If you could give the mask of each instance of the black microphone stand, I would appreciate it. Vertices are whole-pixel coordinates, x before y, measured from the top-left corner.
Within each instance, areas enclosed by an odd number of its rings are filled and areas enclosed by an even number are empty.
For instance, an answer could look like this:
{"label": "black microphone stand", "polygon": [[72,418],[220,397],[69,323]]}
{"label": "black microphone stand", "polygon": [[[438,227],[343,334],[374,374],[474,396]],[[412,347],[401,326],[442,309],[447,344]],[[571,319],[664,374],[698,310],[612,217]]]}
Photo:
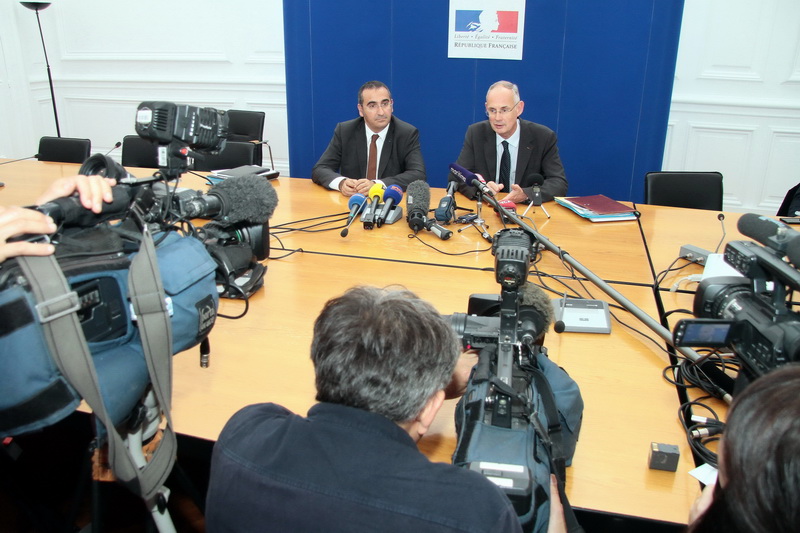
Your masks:
{"label": "black microphone stand", "polygon": [[524,218],[528,211],[531,207],[536,206],[541,207],[548,219],[551,218],[548,212],[544,206],[540,187],[535,185],[533,188],[533,193],[529,198],[530,202],[528,206],[522,214],[521,217]]}
{"label": "black microphone stand", "polygon": [[23,6],[36,12],[37,21],[43,48],[46,67],[48,77],[52,103],[57,132],[57,136],[61,137],[59,121],[57,110],[53,81],[51,73],[51,69],[48,58],[39,15],[39,11],[50,6],[51,2],[26,2],[20,2]]}
{"label": "black microphone stand", "polygon": [[492,241],[492,236],[488,233],[488,229],[485,225],[485,221],[482,217],[482,205],[483,193],[479,190],[477,190],[476,203],[476,217],[469,225],[459,229],[459,233],[470,227],[474,227],[481,235],[484,239],[491,243]]}
{"label": "black microphone stand", "polygon": [[529,234],[547,250],[557,255],[562,261],[566,262],[638,319],[673,348],[694,362],[698,361],[700,357],[695,351],[689,348],[676,346],[671,332],[586,267],[576,260],[567,252],[554,244],[548,239],[532,228],[514,213],[501,206],[494,198],[489,198],[488,203]]}

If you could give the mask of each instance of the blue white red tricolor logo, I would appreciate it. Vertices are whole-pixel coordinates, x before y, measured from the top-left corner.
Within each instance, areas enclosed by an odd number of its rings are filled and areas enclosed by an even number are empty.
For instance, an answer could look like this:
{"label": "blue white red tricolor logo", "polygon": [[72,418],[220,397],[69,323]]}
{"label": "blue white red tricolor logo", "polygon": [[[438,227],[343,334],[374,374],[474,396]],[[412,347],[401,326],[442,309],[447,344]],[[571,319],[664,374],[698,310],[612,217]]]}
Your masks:
{"label": "blue white red tricolor logo", "polygon": [[465,10],[456,10],[455,15],[455,32],[503,33],[509,33],[513,34],[518,33],[519,11]]}

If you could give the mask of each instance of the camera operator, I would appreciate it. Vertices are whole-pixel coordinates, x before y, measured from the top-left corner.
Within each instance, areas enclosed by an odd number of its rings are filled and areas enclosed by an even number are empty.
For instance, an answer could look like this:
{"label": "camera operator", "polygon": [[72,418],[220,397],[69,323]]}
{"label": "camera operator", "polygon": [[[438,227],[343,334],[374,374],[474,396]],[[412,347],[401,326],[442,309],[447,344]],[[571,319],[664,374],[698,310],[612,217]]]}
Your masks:
{"label": "camera operator", "polygon": [[[512,504],[497,486],[480,474],[448,464],[432,463],[418,451],[416,443],[427,433],[445,397],[444,389],[453,378],[460,345],[452,328],[431,305],[407,291],[357,287],[327,302],[315,323],[311,354],[315,370],[318,402],[304,418],[272,403],[247,406],[229,420],[214,448],[206,511],[207,531],[252,531],[262,529],[278,531],[521,531],[521,526]],[[464,372],[470,358],[464,358]]]}
{"label": "camera operator", "polygon": [[[11,257],[22,255],[41,256],[53,254],[55,249],[52,244],[21,241],[17,242],[7,242],[13,237],[25,234],[52,234],[57,230],[56,225],[50,217],[38,211],[15,206],[0,206],[0,263]],[[53,182],[46,191],[41,194],[35,204],[40,205],[60,197],[64,197],[77,193],[83,206],[96,213],[100,213],[104,202],[110,202],[113,200],[111,188],[115,181],[97,176],[78,176],[59,178]]]}
{"label": "camera operator", "polygon": [[778,368],[757,379],[746,387],[734,400],[719,447],[719,473],[716,485],[708,485],[693,507],[688,532],[693,533],[719,532],[747,533],[762,532],[797,531],[800,524],[800,394],[800,364],[790,364]]}

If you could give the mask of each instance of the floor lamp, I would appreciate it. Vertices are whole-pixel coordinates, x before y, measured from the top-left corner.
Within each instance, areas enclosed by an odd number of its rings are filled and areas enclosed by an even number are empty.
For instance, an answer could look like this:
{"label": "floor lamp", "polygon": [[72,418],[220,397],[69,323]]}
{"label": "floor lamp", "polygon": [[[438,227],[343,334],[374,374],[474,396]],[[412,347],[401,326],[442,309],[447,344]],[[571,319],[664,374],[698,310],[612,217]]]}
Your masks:
{"label": "floor lamp", "polygon": [[49,61],[47,54],[43,33],[39,16],[39,11],[45,9],[51,5],[51,2],[28,2],[24,1],[20,2],[23,6],[36,12],[37,21],[42,43],[46,65],[47,72],[56,127],[58,137],[61,137],[60,129],[53,83]]}

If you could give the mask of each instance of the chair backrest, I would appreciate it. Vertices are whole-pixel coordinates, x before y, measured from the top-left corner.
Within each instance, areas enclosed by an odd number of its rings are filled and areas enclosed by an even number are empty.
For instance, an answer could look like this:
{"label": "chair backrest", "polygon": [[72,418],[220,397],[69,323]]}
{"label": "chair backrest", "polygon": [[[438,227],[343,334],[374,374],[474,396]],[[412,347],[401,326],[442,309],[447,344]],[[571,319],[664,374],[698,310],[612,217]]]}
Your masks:
{"label": "chair backrest", "polygon": [[150,168],[158,168],[157,144],[151,140],[145,139],[137,135],[128,135],[123,138],[122,149],[121,162],[123,166],[128,166]]}
{"label": "chair backrest", "polygon": [[90,139],[42,136],[40,140],[37,156],[38,161],[47,161],[73,163],[82,163],[90,156],[91,148],[91,143]]}
{"label": "chair backrest", "polygon": [[235,142],[229,141],[218,155],[206,155],[203,159],[197,158],[194,159],[194,170],[199,171],[208,171],[234,168],[245,165],[252,165],[257,164],[254,159],[256,145],[250,142]]}
{"label": "chair backrest", "polygon": [[795,203],[795,197],[800,187],[800,183],[788,190],[776,214],[778,216],[782,216],[784,217],[789,216],[793,217],[798,215],[794,214],[800,206],[800,202]]}
{"label": "chair backrest", "polygon": [[648,204],[721,211],[723,207],[723,178],[721,172],[661,171],[656,172],[648,172],[645,177],[645,198],[644,203]]}
{"label": "chair backrest", "polygon": [[[228,110],[226,113],[229,119],[229,139],[235,141],[258,140],[263,140],[263,133],[265,121],[265,113],[260,111]],[[241,137],[239,138],[230,138],[232,137]]]}
{"label": "chair backrest", "polygon": [[[233,109],[226,112],[229,119],[229,123],[228,127],[229,131],[227,138],[230,141],[263,141],[263,133],[265,121],[265,112],[261,111],[257,111],[237,110]],[[258,165],[262,165],[262,147],[259,143],[256,147],[254,154],[254,164]]]}

